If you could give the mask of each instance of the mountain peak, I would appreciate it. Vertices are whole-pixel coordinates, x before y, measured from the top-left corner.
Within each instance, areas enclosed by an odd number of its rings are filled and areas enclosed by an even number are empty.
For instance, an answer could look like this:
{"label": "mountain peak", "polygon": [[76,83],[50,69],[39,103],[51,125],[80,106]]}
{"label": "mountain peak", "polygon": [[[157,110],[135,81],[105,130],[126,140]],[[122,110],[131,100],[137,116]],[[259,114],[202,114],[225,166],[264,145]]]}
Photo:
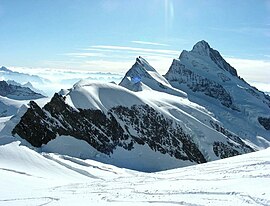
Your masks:
{"label": "mountain peak", "polygon": [[140,56],[136,59],[136,60],[135,64],[128,71],[125,76],[119,84],[119,85],[124,87],[132,91],[137,91],[148,90],[150,89],[158,91],[162,91],[162,93],[165,89],[168,93],[183,97],[186,97],[186,94],[184,92],[173,89],[166,79],[155,70],[145,59]]}
{"label": "mountain peak", "polygon": [[204,40],[202,40],[198,42],[193,46],[192,52],[200,54],[200,55],[209,56],[209,53],[211,48],[209,44]]}
{"label": "mountain peak", "polygon": [[143,57],[140,56],[136,58],[136,61],[135,66],[136,64],[140,66],[140,69],[142,69],[142,68],[147,71],[153,71],[157,72],[156,71]]}
{"label": "mountain peak", "polygon": [[185,60],[190,61],[190,55],[194,57],[192,58],[196,58],[203,59],[203,61],[209,61],[209,60],[214,63],[221,69],[229,72],[231,75],[236,76],[237,76],[237,72],[235,68],[234,68],[228,63],[226,61],[221,55],[218,51],[210,47],[210,45],[205,40],[201,40],[195,44],[190,52],[183,50],[179,57],[180,60],[187,59]]}
{"label": "mountain peak", "polygon": [[9,72],[10,70],[3,66],[0,68],[0,71],[4,71]]}

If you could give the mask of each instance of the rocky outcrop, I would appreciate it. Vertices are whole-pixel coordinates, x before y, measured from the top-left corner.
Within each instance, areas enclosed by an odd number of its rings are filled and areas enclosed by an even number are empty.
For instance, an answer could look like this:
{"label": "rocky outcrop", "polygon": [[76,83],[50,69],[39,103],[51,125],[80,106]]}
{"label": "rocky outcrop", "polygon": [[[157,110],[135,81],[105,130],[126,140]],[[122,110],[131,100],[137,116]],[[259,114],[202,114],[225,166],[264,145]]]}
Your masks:
{"label": "rocky outcrop", "polygon": [[267,130],[270,130],[270,118],[262,117],[258,117],[258,120],[261,125]]}
{"label": "rocky outcrop", "polygon": [[[253,152],[254,152],[254,149],[253,149],[242,141],[240,137],[235,134],[234,134],[226,129],[222,126],[213,121],[210,121],[211,126],[217,131],[225,135],[228,139],[228,143],[231,144],[230,141],[230,140],[239,144],[235,146],[235,147],[245,151],[246,153]],[[218,153],[220,157],[224,155],[224,154],[221,155],[220,151],[227,147],[223,145],[218,143],[215,143],[214,146],[215,150],[214,150],[217,155]],[[231,152],[231,154],[236,154],[239,153],[235,150],[237,152]],[[221,147],[220,149],[218,148]],[[233,149],[232,151],[234,151]],[[222,153],[224,153],[223,151]],[[233,156],[235,155],[231,155]]]}
{"label": "rocky outcrop", "polygon": [[201,92],[210,97],[212,97],[218,100],[225,106],[229,108],[236,109],[234,105],[233,106],[232,98],[228,92],[223,88],[223,86],[216,82],[212,80],[203,77],[189,69],[183,64],[179,61],[178,60],[174,60],[168,72],[166,73],[165,78],[173,85],[175,85],[175,83],[182,84],[186,84],[188,88],[189,88],[194,92]]}

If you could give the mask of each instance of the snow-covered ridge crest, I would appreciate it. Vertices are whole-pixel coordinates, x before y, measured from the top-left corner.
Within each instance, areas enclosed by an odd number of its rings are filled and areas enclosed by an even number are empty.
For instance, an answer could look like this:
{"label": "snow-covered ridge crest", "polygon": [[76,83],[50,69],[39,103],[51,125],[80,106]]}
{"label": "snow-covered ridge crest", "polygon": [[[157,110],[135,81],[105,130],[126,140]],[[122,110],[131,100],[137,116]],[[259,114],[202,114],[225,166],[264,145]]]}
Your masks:
{"label": "snow-covered ridge crest", "polygon": [[66,97],[71,99],[72,103],[76,108],[85,109],[97,109],[103,111],[107,111],[113,107],[121,105],[129,107],[133,105],[143,105],[147,103],[131,91],[127,89],[112,83],[105,83],[93,82],[89,80],[82,80],[75,84]]}

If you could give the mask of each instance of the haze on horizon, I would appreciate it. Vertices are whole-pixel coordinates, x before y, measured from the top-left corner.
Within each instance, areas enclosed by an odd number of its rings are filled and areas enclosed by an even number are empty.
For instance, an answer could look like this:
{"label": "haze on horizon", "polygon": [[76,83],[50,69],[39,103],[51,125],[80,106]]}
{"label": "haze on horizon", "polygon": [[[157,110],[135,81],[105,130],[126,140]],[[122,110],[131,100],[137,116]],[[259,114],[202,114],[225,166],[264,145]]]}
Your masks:
{"label": "haze on horizon", "polygon": [[248,81],[266,88],[270,91],[269,81],[270,71],[270,0],[216,1],[212,0],[206,1],[162,0],[134,1],[109,0],[89,1],[85,0],[75,1],[66,1],[62,0],[50,1],[46,0],[40,1],[0,0],[0,19],[1,25],[0,40],[2,48],[0,55],[0,64],[9,67],[31,69],[39,68],[62,69],[75,71],[79,70],[124,73],[131,67],[138,55],[142,56],[150,62],[162,75],[168,70],[173,58],[177,58],[183,49],[190,50],[196,42],[203,39],[220,52],[230,64],[238,70],[239,75]]}

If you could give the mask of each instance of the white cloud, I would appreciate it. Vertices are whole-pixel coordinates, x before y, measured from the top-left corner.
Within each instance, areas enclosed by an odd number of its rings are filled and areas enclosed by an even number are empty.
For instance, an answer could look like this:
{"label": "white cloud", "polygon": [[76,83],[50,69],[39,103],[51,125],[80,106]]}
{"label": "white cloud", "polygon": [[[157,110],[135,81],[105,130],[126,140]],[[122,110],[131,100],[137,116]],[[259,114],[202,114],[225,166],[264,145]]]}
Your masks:
{"label": "white cloud", "polygon": [[[94,48],[99,49],[105,49],[114,50],[127,51],[144,52],[155,53],[171,55],[179,55],[180,52],[175,50],[171,50],[155,49],[150,49],[134,47],[117,46],[109,45],[98,45],[96,46],[92,46],[91,45],[90,50]],[[87,49],[86,49],[84,50],[89,50]]]}
{"label": "white cloud", "polygon": [[146,45],[161,46],[170,46],[167,44],[159,43],[155,42],[141,41],[130,41],[133,43]]}
{"label": "white cloud", "polygon": [[120,61],[101,60],[88,60],[90,61],[86,61],[81,65],[85,68],[89,68],[92,71],[98,71],[117,72],[124,73],[128,71],[131,67],[134,62],[134,60],[128,61],[124,61],[118,60]]}
{"label": "white cloud", "polygon": [[74,53],[66,53],[62,55],[77,57],[104,57],[105,55],[101,53],[96,53],[82,52],[78,52]]}
{"label": "white cloud", "polygon": [[[110,73],[98,71],[99,72],[94,72],[92,71],[90,72],[86,70],[67,70],[52,68],[37,68],[17,67],[7,67],[13,71],[30,74],[33,75],[37,75],[50,81],[50,83],[42,84],[41,84],[37,82],[30,82],[34,85],[33,86],[43,91],[48,95],[50,96],[52,95],[56,92],[60,91],[60,89],[68,89],[72,87],[75,83],[82,79],[88,78],[93,81],[104,82],[108,82],[115,81],[116,83],[120,82],[124,75],[124,74],[110,72]],[[94,67],[98,62],[95,64],[92,63]],[[104,65],[111,64],[109,63],[108,63]],[[117,67],[117,65],[113,66]]]}
{"label": "white cloud", "polygon": [[262,91],[270,93],[270,81],[267,85],[267,83],[254,82],[250,82],[251,85],[254,86],[261,91]]}
{"label": "white cloud", "polygon": [[[85,59],[82,61],[67,62],[63,61],[51,62],[54,66],[46,68],[36,68],[14,67],[9,68],[15,71],[23,72],[31,74],[36,74],[44,78],[50,79],[53,83],[47,87],[49,88],[38,87],[46,91],[50,94],[62,88],[70,88],[78,79],[90,77],[99,81],[116,81],[121,79],[127,71],[131,68],[135,61],[133,58],[129,60],[125,59],[111,60],[106,59],[107,60],[97,59]],[[270,75],[270,61],[266,60],[255,60],[236,58],[228,57],[226,59],[231,65],[237,69],[239,75],[252,85],[263,91],[270,91],[270,83],[269,79]],[[149,53],[145,52],[143,57],[161,74],[165,74],[168,70],[172,62],[173,58],[168,55],[156,53]],[[112,73],[101,73],[99,72],[114,72]],[[68,68],[64,65],[69,64]],[[63,68],[65,69],[58,69]]]}
{"label": "white cloud", "polygon": [[233,58],[226,58],[226,62],[227,60],[233,67],[237,69],[238,73],[238,75],[242,77],[249,82],[256,82],[261,83],[270,84],[270,60],[253,60],[249,59]]}
{"label": "white cloud", "polygon": [[150,64],[151,65],[161,74],[163,75],[164,74],[168,71],[171,64],[173,60],[173,58],[172,57],[156,55],[151,55],[151,54],[149,55],[145,55],[143,56]]}

